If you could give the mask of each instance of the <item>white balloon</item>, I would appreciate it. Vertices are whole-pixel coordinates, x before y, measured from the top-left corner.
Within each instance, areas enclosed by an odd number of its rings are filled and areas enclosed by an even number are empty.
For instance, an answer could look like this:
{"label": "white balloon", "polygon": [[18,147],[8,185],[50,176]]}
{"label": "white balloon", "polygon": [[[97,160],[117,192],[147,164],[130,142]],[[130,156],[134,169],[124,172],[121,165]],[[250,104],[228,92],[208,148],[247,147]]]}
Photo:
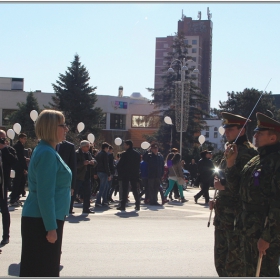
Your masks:
{"label": "white balloon", "polygon": [[89,133],[87,137],[88,141],[90,141],[92,143],[94,143],[95,139],[95,137],[91,132],[90,135]]}
{"label": "white balloon", "polygon": [[118,146],[120,146],[122,143],[122,139],[118,137],[114,140],[114,143]]}
{"label": "white balloon", "polygon": [[199,143],[202,145],[205,141],[205,136],[204,135],[200,135],[198,138]]}
{"label": "white balloon", "polygon": [[171,125],[172,123],[172,119],[168,116],[167,115],[164,119],[164,122],[167,124]]}
{"label": "white balloon", "polygon": [[13,131],[14,129],[15,133],[20,134],[21,129],[21,125],[19,123],[15,123],[13,126]]}
{"label": "white balloon", "polygon": [[144,149],[148,149],[150,147],[150,143],[146,141],[145,141],[141,143],[141,148]]}
{"label": "white balloon", "polygon": [[32,110],[30,113],[30,118],[35,122],[38,117],[38,112],[36,110]]}
{"label": "white balloon", "polygon": [[79,124],[78,122],[77,129],[79,133],[84,130],[85,126],[83,122],[80,122]]}
{"label": "white balloon", "polygon": [[13,140],[15,136],[15,133],[13,129],[8,129],[7,134],[8,137]]}
{"label": "white balloon", "polygon": [[219,128],[219,132],[222,136],[224,134],[225,130],[221,125]]}

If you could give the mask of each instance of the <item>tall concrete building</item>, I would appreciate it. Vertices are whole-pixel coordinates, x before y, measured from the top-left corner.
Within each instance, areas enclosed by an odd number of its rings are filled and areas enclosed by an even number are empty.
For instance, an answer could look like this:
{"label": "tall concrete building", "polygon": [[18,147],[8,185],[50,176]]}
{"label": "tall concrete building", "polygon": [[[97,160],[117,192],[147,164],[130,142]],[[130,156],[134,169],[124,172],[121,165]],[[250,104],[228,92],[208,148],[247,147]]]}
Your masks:
{"label": "tall concrete building", "polygon": [[[190,45],[188,55],[192,57],[193,63],[187,66],[198,68],[200,74],[196,75],[196,84],[200,89],[202,94],[207,98],[207,102],[201,104],[202,109],[209,113],[210,109],[211,89],[211,71],[212,49],[212,33],[213,25],[209,8],[207,8],[207,20],[201,20],[201,12],[198,12],[198,19],[194,21],[191,17],[187,17],[182,13],[182,18],[178,22],[178,28],[177,32],[179,35],[182,31],[185,36],[185,44]],[[167,65],[166,57],[168,53],[172,51],[172,46],[175,36],[164,37],[156,38],[155,72],[154,88],[159,88],[163,86],[163,82],[161,78],[162,74],[162,71]]]}

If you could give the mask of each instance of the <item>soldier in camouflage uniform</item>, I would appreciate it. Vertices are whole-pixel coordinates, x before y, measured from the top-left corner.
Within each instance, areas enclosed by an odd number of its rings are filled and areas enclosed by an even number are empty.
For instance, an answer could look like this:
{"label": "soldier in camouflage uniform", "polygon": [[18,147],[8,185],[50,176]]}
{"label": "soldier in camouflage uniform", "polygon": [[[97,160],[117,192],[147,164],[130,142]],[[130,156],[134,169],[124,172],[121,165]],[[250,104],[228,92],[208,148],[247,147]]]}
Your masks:
{"label": "soldier in camouflage uniform", "polygon": [[[220,190],[214,203],[210,201],[210,210],[214,205],[215,213],[214,221],[215,231],[215,236],[214,255],[216,271],[220,277],[241,277],[245,275],[245,269],[243,260],[240,256],[242,255],[240,245],[239,247],[240,237],[234,230],[234,221],[240,209],[241,201],[237,190],[231,191],[226,184],[223,186],[220,181],[215,180],[215,188]],[[227,145],[236,140],[236,143],[238,151],[238,156],[236,159],[235,168],[240,172],[248,161],[257,154],[257,152],[252,144],[248,141],[245,130],[243,127],[247,118],[229,113],[222,112],[222,116],[224,120],[223,126],[225,129],[225,135],[227,139]],[[220,164],[220,168],[223,172],[226,167],[226,161],[224,157]],[[240,136],[236,139],[240,132]]]}
{"label": "soldier in camouflage uniform", "polygon": [[240,185],[240,192],[242,203],[242,211],[237,220],[237,226],[242,232],[244,236],[243,243],[239,245],[244,248],[244,259],[246,267],[246,277],[252,277],[256,276],[256,270],[259,256],[263,256],[261,266],[260,277],[279,277],[279,273],[278,262],[280,254],[280,142],[280,123],[261,113],[257,113],[258,126],[255,130],[256,147],[258,148],[259,155],[251,159],[245,166],[240,174],[233,162],[238,155],[239,151],[233,146],[234,153],[227,160],[226,177],[232,190],[237,189]]}

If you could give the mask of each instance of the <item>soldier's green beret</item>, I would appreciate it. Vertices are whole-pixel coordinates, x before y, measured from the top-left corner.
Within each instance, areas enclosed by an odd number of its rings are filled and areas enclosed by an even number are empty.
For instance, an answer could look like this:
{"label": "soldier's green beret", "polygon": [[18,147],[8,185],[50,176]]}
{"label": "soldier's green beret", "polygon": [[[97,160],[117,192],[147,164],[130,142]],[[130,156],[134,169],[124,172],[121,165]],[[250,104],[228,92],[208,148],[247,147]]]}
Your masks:
{"label": "soldier's green beret", "polygon": [[[239,115],[237,115],[230,113],[226,112],[222,112],[223,124],[223,128],[227,128],[235,126],[243,126],[246,122],[247,118],[245,118]],[[252,121],[248,119],[248,122]]]}
{"label": "soldier's green beret", "polygon": [[277,121],[259,112],[256,113],[257,121],[257,127],[253,130],[256,131],[273,130],[279,132],[280,132],[280,123]]}

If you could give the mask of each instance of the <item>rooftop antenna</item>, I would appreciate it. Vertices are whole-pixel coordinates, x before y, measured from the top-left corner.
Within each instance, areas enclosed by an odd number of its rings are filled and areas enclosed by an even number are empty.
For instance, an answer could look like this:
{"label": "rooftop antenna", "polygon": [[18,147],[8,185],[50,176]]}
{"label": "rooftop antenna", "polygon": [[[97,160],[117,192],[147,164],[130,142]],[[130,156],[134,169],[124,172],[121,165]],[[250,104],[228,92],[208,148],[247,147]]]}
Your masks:
{"label": "rooftop antenna", "polygon": [[184,19],[183,8],[182,11],[182,22]]}
{"label": "rooftop antenna", "polygon": [[207,8],[207,12],[208,20],[211,20],[212,16],[212,12],[211,14],[208,6]]}

